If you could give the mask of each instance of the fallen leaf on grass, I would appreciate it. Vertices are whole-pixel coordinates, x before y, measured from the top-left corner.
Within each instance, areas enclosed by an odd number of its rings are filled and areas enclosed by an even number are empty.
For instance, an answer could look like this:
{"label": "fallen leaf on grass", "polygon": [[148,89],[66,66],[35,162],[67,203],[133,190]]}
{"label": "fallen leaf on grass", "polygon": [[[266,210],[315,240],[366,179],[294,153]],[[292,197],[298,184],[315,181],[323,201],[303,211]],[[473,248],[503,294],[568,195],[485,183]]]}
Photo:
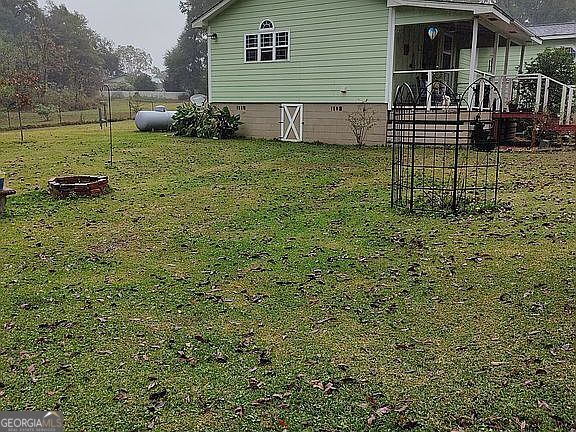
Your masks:
{"label": "fallen leaf on grass", "polygon": [[527,425],[526,421],[522,420],[521,422],[518,418],[516,418],[514,419],[519,428],[519,431],[521,432],[525,432]]}
{"label": "fallen leaf on grass", "polygon": [[394,411],[398,413],[402,413],[406,411],[409,407],[410,406],[410,402],[406,402],[405,404],[400,407],[394,410]]}
{"label": "fallen leaf on grass", "polygon": [[486,253],[480,253],[466,259],[469,261],[473,261],[477,263],[480,263],[487,259],[492,259],[492,257],[490,254]]}
{"label": "fallen leaf on grass", "polygon": [[392,412],[392,411],[393,410],[388,407],[383,407],[379,408],[375,411],[371,415],[367,420],[368,426],[373,426],[377,419],[383,416]]}
{"label": "fallen leaf on grass", "polygon": [[229,360],[228,359],[221,351],[217,351],[215,355],[215,360],[219,363],[225,363]]}
{"label": "fallen leaf on grass", "polygon": [[336,319],[333,317],[328,317],[317,321],[316,324],[317,325],[319,325],[332,321]]}
{"label": "fallen leaf on grass", "polygon": [[319,389],[323,391],[324,390],[324,386],[321,380],[315,380],[311,382],[312,387],[315,388]]}
{"label": "fallen leaf on grass", "polygon": [[157,392],[150,394],[149,399],[152,401],[158,400],[163,398],[167,395],[167,391],[168,390],[164,389]]}
{"label": "fallen leaf on grass", "polygon": [[325,394],[329,394],[333,393],[336,389],[336,387],[330,382],[326,384],[324,388],[324,392]]}
{"label": "fallen leaf on grass", "polygon": [[204,336],[200,335],[195,335],[194,338],[197,341],[203,343],[209,343],[209,342]]}
{"label": "fallen leaf on grass", "polygon": [[117,394],[114,399],[120,401],[126,401],[128,397],[128,393],[127,390],[122,388],[123,389],[119,389]]}
{"label": "fallen leaf on grass", "polygon": [[74,324],[70,322],[64,320],[60,320],[53,323],[43,323],[39,325],[38,324],[38,328],[43,329],[54,330],[58,328],[59,327],[65,328],[69,328],[73,326]]}
{"label": "fallen leaf on grass", "polygon": [[398,422],[400,427],[405,430],[409,430],[414,429],[419,426],[418,422],[412,419],[408,418],[401,417]]}
{"label": "fallen leaf on grass", "polygon": [[259,406],[264,405],[268,403],[273,399],[269,397],[264,397],[256,400],[251,403],[254,406]]}
{"label": "fallen leaf on grass", "polygon": [[255,390],[259,389],[263,386],[263,382],[262,382],[257,379],[252,377],[248,381],[248,385],[250,389]]}
{"label": "fallen leaf on grass", "polygon": [[295,285],[298,283],[293,281],[287,281],[279,280],[275,282],[277,285],[282,286]]}
{"label": "fallen leaf on grass", "polygon": [[178,361],[187,363],[191,364],[195,364],[196,363],[196,359],[191,356],[188,355],[184,349],[178,351]]}
{"label": "fallen leaf on grass", "polygon": [[60,371],[69,372],[72,370],[72,365],[68,364],[64,364],[60,365],[58,370]]}
{"label": "fallen leaf on grass", "polygon": [[260,351],[259,354],[259,365],[264,366],[272,363],[272,361],[269,353],[265,351]]}
{"label": "fallen leaf on grass", "polygon": [[381,416],[387,414],[388,414],[393,411],[388,407],[381,407],[375,411],[375,413],[377,416]]}
{"label": "fallen leaf on grass", "polygon": [[325,385],[322,381],[318,380],[315,380],[311,382],[312,387],[323,391],[326,395],[331,395],[334,391],[338,390],[336,388],[332,382],[327,382]]}

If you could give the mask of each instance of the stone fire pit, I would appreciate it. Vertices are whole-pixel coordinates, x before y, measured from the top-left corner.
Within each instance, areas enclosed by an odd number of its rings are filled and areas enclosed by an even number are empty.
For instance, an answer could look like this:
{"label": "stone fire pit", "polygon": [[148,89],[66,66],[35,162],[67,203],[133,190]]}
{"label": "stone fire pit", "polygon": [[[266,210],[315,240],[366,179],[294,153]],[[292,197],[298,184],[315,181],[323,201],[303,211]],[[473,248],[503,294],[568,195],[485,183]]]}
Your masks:
{"label": "stone fire pit", "polygon": [[53,178],[48,183],[48,190],[51,196],[55,198],[64,198],[72,196],[83,197],[95,197],[109,192],[110,190],[107,176],[100,176],[80,175],[78,176],[69,176]]}

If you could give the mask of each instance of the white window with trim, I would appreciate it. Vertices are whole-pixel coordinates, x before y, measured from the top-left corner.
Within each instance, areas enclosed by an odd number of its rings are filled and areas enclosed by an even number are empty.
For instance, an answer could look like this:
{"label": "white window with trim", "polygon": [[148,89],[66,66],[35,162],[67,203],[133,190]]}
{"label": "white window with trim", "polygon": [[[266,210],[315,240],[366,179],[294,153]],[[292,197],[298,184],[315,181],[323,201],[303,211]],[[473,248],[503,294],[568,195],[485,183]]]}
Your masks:
{"label": "white window with trim", "polygon": [[258,33],[246,34],[244,42],[245,62],[248,63],[289,61],[290,57],[290,31],[276,31],[274,24],[271,20],[265,20],[261,22]]}

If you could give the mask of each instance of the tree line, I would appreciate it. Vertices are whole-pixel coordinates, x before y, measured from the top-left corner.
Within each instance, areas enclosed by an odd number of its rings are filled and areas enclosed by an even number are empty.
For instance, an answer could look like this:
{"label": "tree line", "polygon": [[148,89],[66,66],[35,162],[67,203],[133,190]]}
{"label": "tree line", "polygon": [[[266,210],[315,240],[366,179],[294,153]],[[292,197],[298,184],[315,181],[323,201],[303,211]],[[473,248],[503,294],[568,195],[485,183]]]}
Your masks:
{"label": "tree line", "polygon": [[143,50],[130,46],[117,46],[91,29],[84,15],[69,10],[63,5],[50,4],[44,9],[40,8],[36,0],[0,0],[0,77],[0,103],[7,109],[15,109],[14,105],[24,106],[32,103],[57,104],[69,109],[85,108],[105,80],[125,75],[135,84],[145,87],[155,86],[150,76],[155,72],[150,55]]}
{"label": "tree line", "polygon": [[576,21],[576,8],[574,0],[495,0],[494,3],[511,13],[518,21],[530,25],[556,23],[560,23],[572,21]]}
{"label": "tree line", "polygon": [[218,0],[182,0],[180,3],[180,8],[183,13],[187,15],[187,20],[185,28],[178,40],[176,46],[167,53],[165,57],[166,79],[164,83],[166,90],[170,91],[183,90],[193,93],[207,94],[207,41],[205,33],[201,30],[192,28],[191,24],[198,15],[206,11],[218,2]]}

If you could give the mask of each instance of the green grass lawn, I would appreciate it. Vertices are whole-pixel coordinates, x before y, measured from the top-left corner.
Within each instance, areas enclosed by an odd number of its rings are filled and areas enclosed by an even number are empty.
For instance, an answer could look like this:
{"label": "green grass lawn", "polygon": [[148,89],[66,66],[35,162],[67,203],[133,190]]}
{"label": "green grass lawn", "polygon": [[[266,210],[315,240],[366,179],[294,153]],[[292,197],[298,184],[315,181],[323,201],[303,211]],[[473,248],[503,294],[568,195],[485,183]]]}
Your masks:
{"label": "green grass lawn", "polygon": [[[503,154],[501,199],[512,206],[496,214],[454,218],[408,216],[389,209],[390,150],[240,140],[221,142],[174,138],[167,134],[137,134],[131,122],[116,124],[116,165],[107,169],[107,134],[94,125],[28,131],[26,144],[19,144],[17,131],[0,134],[0,168],[9,173],[8,184],[18,190],[0,224],[0,410],[62,409],[70,431],[400,431],[457,430],[568,431],[576,427],[576,152]],[[53,201],[44,190],[50,176],[72,173],[109,174],[114,192],[102,198]]]}

